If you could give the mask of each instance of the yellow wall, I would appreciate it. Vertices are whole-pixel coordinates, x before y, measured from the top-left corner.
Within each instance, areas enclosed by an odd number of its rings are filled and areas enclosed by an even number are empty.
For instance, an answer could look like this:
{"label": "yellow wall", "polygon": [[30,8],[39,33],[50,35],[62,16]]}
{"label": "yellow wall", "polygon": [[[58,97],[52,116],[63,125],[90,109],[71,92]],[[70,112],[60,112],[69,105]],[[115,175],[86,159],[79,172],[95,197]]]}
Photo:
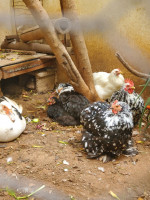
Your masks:
{"label": "yellow wall", "polygon": [[[110,72],[114,68],[120,68],[123,72],[125,77],[134,80],[136,86],[145,82],[138,78],[133,75],[126,70],[118,60],[115,55],[118,50],[124,58],[128,61],[131,66],[138,66],[137,70],[142,71],[147,73],[150,72],[150,15],[148,9],[148,4],[150,9],[150,3],[146,3],[148,1],[132,1],[128,0],[124,1],[116,0],[92,0],[76,0],[77,9],[79,14],[80,18],[87,17],[87,23],[91,19],[100,19],[100,27],[98,32],[91,31],[84,33],[85,39],[93,71],[105,71]],[[59,66],[58,75],[58,81],[64,81],[65,77],[63,75],[64,70]],[[55,10],[59,11],[59,4],[55,4]],[[137,87],[137,90],[140,91],[142,87]],[[147,94],[150,95],[150,91],[147,90]],[[54,3],[54,1],[50,1],[50,3]],[[96,24],[99,25],[99,23]]]}
{"label": "yellow wall", "polygon": [[[91,28],[95,22],[97,27],[99,27],[99,31],[91,31],[91,29],[84,33],[85,39],[86,44],[88,49],[90,59],[93,71],[105,71],[110,72],[114,68],[120,68],[125,73],[124,76],[130,78],[134,80],[135,84],[138,84],[142,82],[140,78],[137,78],[131,74],[123,67],[115,56],[115,52],[119,51],[124,58],[133,66],[137,66],[139,71],[149,72],[150,70],[150,15],[149,11],[150,5],[149,1],[145,0],[140,1],[122,0],[75,0],[76,4],[78,13],[81,19],[87,19],[87,22],[90,24]],[[61,15],[59,0],[43,0],[43,5],[46,10],[52,18],[55,17],[60,17]],[[6,12],[10,12],[10,0],[0,0],[0,12],[5,10]],[[60,82],[66,80],[66,76],[63,75],[64,70],[60,67],[58,69],[58,81]],[[11,33],[11,31],[1,26],[0,37],[0,43],[6,34]]]}
{"label": "yellow wall", "polygon": [[11,17],[9,16],[10,14],[11,4],[11,0],[0,0],[0,44],[3,41],[6,35],[12,34],[12,28]]}

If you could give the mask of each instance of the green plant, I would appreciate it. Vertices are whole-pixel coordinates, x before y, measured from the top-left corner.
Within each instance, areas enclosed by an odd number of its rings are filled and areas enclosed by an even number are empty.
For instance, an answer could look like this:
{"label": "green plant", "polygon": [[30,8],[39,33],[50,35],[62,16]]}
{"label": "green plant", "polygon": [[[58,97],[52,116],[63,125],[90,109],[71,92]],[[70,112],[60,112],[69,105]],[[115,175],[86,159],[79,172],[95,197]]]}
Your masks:
{"label": "green plant", "polygon": [[[144,129],[144,132],[149,128],[150,124],[150,111],[148,107],[149,104],[150,106],[150,97],[147,98],[143,111],[142,110],[142,114],[139,122],[139,125],[140,131],[142,127],[142,123],[145,118],[146,121],[146,125]],[[149,88],[150,79],[150,77],[145,84],[142,90],[139,95],[140,97],[148,86]],[[145,117],[146,114],[146,119]]]}
{"label": "green plant", "polygon": [[8,195],[12,196],[13,197],[17,200],[23,199],[27,199],[37,192],[44,188],[46,186],[44,185],[43,185],[35,191],[30,194],[25,196],[22,196],[18,197],[20,196],[17,197],[16,193],[11,189],[7,188],[3,189],[0,189],[0,190],[4,190],[7,191]]}

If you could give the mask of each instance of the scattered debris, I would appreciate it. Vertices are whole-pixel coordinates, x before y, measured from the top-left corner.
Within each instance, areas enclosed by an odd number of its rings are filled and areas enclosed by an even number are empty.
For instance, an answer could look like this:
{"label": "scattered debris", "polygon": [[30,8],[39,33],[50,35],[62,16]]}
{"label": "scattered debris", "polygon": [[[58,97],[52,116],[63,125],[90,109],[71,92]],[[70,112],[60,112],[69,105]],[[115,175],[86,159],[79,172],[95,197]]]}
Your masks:
{"label": "scattered debris", "polygon": [[143,141],[136,141],[137,144],[143,144],[145,142]]}
{"label": "scattered debris", "polygon": [[34,118],[32,121],[32,122],[37,123],[39,122],[39,119],[38,118]]}
{"label": "scattered debris", "polygon": [[66,165],[70,165],[68,164],[70,163],[65,160],[63,160],[63,164]]}
{"label": "scattered debris", "polygon": [[7,160],[7,164],[13,163],[11,162],[13,161],[12,157],[9,157],[5,160]]}
{"label": "scattered debris", "polygon": [[139,132],[136,130],[134,130],[132,134],[133,137],[139,135]]}
{"label": "scattered debris", "polygon": [[63,170],[66,172],[70,171],[66,168]]}
{"label": "scattered debris", "polygon": [[98,170],[102,171],[104,174],[105,170],[103,167],[102,167],[98,167]]}
{"label": "scattered debris", "polygon": [[109,191],[109,194],[113,197],[119,200],[120,200],[118,196],[114,193],[111,191]]}
{"label": "scattered debris", "polygon": [[59,143],[64,144],[68,144],[68,142],[62,141],[58,141]]}
{"label": "scattered debris", "polygon": [[43,146],[34,145],[31,147],[38,148],[43,148]]}

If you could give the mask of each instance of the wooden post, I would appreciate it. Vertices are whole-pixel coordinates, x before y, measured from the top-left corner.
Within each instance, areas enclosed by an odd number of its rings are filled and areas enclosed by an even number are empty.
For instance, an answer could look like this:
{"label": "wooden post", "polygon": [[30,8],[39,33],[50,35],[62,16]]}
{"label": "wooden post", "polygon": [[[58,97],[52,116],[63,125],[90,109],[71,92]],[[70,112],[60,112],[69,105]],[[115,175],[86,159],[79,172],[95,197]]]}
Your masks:
{"label": "wooden post", "polygon": [[84,80],[77,69],[71,58],[63,44],[62,44],[58,38],[53,25],[48,15],[38,0],[23,0],[24,2],[31,12],[40,28],[44,36],[47,43],[51,48],[54,53],[59,64],[65,68],[71,80],[71,84],[72,84],[76,91],[81,93],[85,96],[91,101],[93,101],[100,100],[100,99],[96,92],[94,94],[93,92],[86,84]]}

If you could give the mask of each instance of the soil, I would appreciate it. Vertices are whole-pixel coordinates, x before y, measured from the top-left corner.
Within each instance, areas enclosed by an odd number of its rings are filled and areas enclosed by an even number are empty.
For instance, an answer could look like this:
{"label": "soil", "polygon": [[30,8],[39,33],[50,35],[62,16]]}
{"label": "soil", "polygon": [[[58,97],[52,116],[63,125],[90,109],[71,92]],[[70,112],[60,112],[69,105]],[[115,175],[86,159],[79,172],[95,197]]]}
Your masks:
{"label": "soil", "polygon": [[[23,114],[28,121],[26,129],[16,140],[8,143],[0,143],[0,173],[3,169],[3,173],[0,174],[1,180],[5,172],[11,180],[11,176],[16,182],[20,176],[25,180],[28,178],[27,187],[37,186],[41,183],[45,185],[49,192],[49,197],[43,197],[40,199],[52,199],[89,200],[110,200],[117,199],[110,194],[110,191],[117,195],[119,200],[143,200],[150,199],[150,140],[141,133],[133,137],[136,145],[140,153],[134,157],[130,157],[120,156],[117,160],[108,163],[104,163],[100,160],[94,159],[91,160],[86,158],[86,154],[84,151],[80,142],[81,138],[82,126],[72,127],[62,127],[47,117],[46,110],[47,100],[50,94],[50,91],[45,94],[40,94],[30,91],[32,92],[26,92],[18,97],[10,97],[23,107]],[[9,200],[14,199],[9,193],[5,185],[0,181],[0,187],[4,189],[0,191],[0,200]],[[19,194],[20,192],[14,182],[13,186],[17,192],[17,196],[25,195],[25,193]],[[33,122],[33,118],[38,118],[39,122]],[[38,197],[32,196],[28,199],[39,199]],[[24,190],[29,195],[29,191],[26,187]],[[134,133],[139,132],[139,129],[135,129]],[[26,181],[21,181],[20,184],[22,184]],[[53,191],[57,192],[52,196]],[[7,178],[7,183],[9,186],[9,181]],[[44,190],[40,190],[40,193],[44,192]],[[12,159],[9,163],[8,158]]]}

